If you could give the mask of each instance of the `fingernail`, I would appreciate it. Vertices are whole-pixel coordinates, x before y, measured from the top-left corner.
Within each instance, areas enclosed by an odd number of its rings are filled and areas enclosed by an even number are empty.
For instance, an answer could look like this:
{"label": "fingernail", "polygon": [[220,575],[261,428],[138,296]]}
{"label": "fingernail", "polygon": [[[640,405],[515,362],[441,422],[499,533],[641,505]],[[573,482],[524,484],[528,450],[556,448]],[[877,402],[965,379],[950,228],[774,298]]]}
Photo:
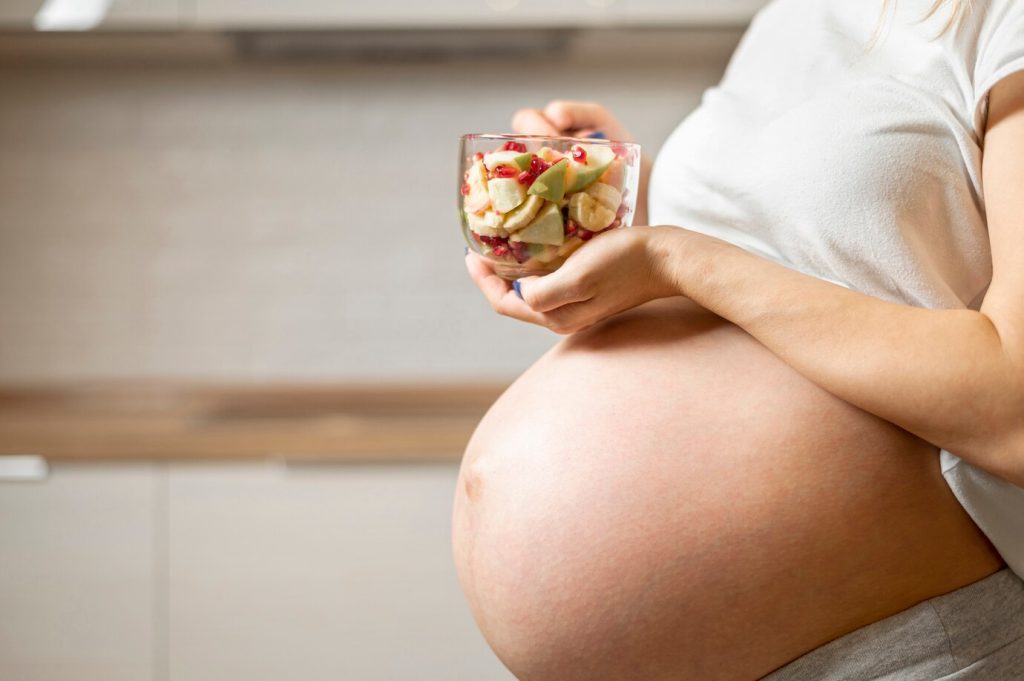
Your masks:
{"label": "fingernail", "polygon": [[592,139],[607,139],[607,136],[603,132],[599,131],[594,132],[589,134],[585,137]]}
{"label": "fingernail", "polygon": [[517,296],[521,299],[523,299],[523,297],[519,280],[515,280],[513,283],[513,288]]}

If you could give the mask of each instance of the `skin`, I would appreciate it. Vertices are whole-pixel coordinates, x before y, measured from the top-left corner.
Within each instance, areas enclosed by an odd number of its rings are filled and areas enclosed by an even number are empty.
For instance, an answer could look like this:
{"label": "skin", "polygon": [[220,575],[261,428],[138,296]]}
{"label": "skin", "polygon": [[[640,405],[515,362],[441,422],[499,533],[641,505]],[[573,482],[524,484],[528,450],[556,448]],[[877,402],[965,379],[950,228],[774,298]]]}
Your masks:
{"label": "skin", "polygon": [[[1004,564],[949,491],[939,471],[936,445],[1012,482],[1024,484],[1024,199],[1017,190],[1024,182],[1024,75],[1005,80],[992,92],[984,158],[984,178],[994,266],[993,282],[980,312],[925,310],[880,301],[777,266],[720,241],[676,227],[639,227],[602,234],[551,276],[522,280],[522,300],[476,256],[466,256],[470,274],[497,312],[552,329],[568,336],[514,383],[483,419],[466,452],[455,500],[452,534],[458,575],[481,630],[498,655],[520,679],[754,679],[843,634],[989,575]],[[544,110],[518,112],[514,125],[523,132],[554,134],[566,129],[599,129],[628,140],[618,123],[598,105],[555,101]]]}

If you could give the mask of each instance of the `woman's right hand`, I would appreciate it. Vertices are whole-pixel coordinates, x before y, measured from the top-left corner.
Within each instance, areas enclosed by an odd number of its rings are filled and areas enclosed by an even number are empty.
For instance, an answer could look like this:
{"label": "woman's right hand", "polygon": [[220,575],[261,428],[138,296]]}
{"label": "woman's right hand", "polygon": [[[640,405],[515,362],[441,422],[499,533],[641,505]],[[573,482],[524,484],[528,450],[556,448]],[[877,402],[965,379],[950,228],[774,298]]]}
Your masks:
{"label": "woman's right hand", "polygon": [[[602,105],[592,102],[553,100],[542,109],[523,108],[516,112],[512,120],[512,128],[517,134],[532,135],[569,136],[583,138],[601,132],[606,139],[628,142],[634,141],[629,131]],[[643,225],[648,223],[647,202],[647,187],[653,163],[648,155],[642,155],[637,198],[633,224]]]}
{"label": "woman's right hand", "polygon": [[540,135],[586,137],[599,132],[609,139],[629,142],[633,141],[631,134],[603,105],[592,102],[553,100],[542,109],[521,109],[513,115],[512,126],[515,133],[529,135]]}

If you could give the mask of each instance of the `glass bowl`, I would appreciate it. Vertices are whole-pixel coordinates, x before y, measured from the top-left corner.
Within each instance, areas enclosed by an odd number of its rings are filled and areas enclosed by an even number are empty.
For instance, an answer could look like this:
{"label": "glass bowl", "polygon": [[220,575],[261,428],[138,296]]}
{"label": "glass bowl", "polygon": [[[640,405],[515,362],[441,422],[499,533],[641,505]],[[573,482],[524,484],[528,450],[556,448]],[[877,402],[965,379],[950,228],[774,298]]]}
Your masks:
{"label": "glass bowl", "polygon": [[459,214],[465,240],[471,249],[489,261],[497,275],[508,280],[554,272],[577,249],[603,231],[630,226],[635,210],[640,164],[640,148],[637,144],[599,139],[497,134],[466,134],[460,138]]}

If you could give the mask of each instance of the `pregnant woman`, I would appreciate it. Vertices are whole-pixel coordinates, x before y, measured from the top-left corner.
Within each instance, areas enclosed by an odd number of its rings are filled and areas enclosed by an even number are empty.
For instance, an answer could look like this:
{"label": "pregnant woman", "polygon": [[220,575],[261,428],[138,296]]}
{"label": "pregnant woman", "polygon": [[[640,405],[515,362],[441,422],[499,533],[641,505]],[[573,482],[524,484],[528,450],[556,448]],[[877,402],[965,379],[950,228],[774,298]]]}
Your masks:
{"label": "pregnant woman", "polygon": [[[472,252],[466,257],[471,276],[497,312],[567,336],[514,383],[483,419],[466,452],[454,503],[454,548],[460,579],[479,626],[496,653],[519,678],[529,681],[827,679],[1024,679],[1024,470],[1024,1],[1006,0],[775,0],[757,16],[718,85],[668,139],[644,185],[637,226],[600,235],[553,274],[508,285]],[[558,102],[516,114],[514,126],[520,133],[630,136],[610,114],[597,104]]]}

